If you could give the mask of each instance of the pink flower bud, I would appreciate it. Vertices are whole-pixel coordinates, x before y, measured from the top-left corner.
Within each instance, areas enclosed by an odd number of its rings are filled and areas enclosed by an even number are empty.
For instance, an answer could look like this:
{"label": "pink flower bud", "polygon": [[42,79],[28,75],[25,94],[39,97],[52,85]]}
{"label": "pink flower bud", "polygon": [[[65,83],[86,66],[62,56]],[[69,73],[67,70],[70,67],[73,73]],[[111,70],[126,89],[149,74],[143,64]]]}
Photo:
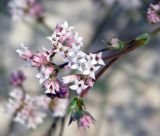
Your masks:
{"label": "pink flower bud", "polygon": [[117,47],[118,45],[118,39],[116,38],[112,38],[111,41],[111,46],[113,47]]}
{"label": "pink flower bud", "polygon": [[54,65],[50,65],[50,66],[44,68],[43,72],[45,76],[46,79],[50,77],[50,76],[55,70],[55,69]]}
{"label": "pink flower bud", "polygon": [[22,43],[21,47],[22,45],[22,49],[18,49],[15,51],[19,54],[20,58],[22,58],[24,60],[29,60],[33,57],[33,53],[27,48],[29,47],[25,47]]}
{"label": "pink flower bud", "polygon": [[47,61],[46,55],[45,57],[43,53],[39,53],[35,55],[34,54],[32,61],[32,66],[36,67],[40,67],[44,65]]}
{"label": "pink flower bud", "polygon": [[159,23],[160,21],[160,14],[159,16],[160,8],[160,4],[154,4],[156,5],[151,4],[150,7],[147,12],[147,18],[149,22],[149,23],[154,24]]}
{"label": "pink flower bud", "polygon": [[63,27],[59,24],[57,24],[56,27],[55,32],[58,33],[62,31],[63,29]]}
{"label": "pink flower bud", "polygon": [[59,92],[55,92],[57,93],[56,96],[60,98],[68,98],[69,96],[69,87],[65,85],[61,85],[60,88]]}
{"label": "pink flower bud", "polygon": [[10,83],[14,86],[21,86],[23,82],[26,78],[22,71],[17,71],[12,73],[11,72],[10,79]]}
{"label": "pink flower bud", "polygon": [[94,122],[94,118],[89,114],[86,114],[84,115],[79,119],[77,123],[78,125],[78,127],[83,128],[89,128],[91,124],[95,123]]}
{"label": "pink flower bud", "polygon": [[91,87],[93,87],[94,83],[93,79],[92,78],[88,78],[86,81],[86,84]]}
{"label": "pink flower bud", "polygon": [[154,24],[159,23],[160,22],[160,18],[159,14],[158,16],[156,12],[150,9],[149,9],[147,13],[147,16],[149,23]]}
{"label": "pink flower bud", "polygon": [[36,4],[36,0],[26,0],[27,5],[31,6],[35,4]]}
{"label": "pink flower bud", "polygon": [[38,17],[42,17],[44,13],[44,9],[42,5],[38,4],[35,4],[32,8],[30,12],[31,15],[34,16]]}

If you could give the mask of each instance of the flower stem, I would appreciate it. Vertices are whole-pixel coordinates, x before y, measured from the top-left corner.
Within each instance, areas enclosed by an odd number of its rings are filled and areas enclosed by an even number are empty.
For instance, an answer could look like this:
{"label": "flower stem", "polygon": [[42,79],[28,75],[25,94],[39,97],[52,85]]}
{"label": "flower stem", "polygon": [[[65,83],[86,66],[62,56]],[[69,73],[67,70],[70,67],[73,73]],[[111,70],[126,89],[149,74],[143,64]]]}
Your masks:
{"label": "flower stem", "polygon": [[[139,47],[140,47],[141,43],[141,41],[136,40],[132,40],[130,43],[129,41],[125,48],[117,52],[103,58],[103,60],[108,61],[109,61],[107,65],[106,65],[97,73],[95,81],[99,79],[99,78],[110,66],[122,56],[130,52]],[[160,27],[156,29],[150,33],[151,37],[152,37],[159,33],[160,31]],[[87,93],[90,88],[91,87],[87,87],[85,90],[84,89],[80,95],[80,97],[84,97]],[[106,51],[105,49],[101,49],[103,50],[99,50],[102,51]]]}
{"label": "flower stem", "polygon": [[155,36],[156,35],[160,32],[160,27],[159,27],[150,33],[151,37]]}
{"label": "flower stem", "polygon": [[50,33],[52,33],[54,31],[46,24],[45,19],[44,17],[40,17],[35,20],[40,24]]}
{"label": "flower stem", "polygon": [[54,32],[53,31],[45,22],[41,22],[41,25],[50,33]]}
{"label": "flower stem", "polygon": [[[96,74],[96,78],[95,81],[97,81],[104,72],[117,60],[120,58],[118,57],[116,58],[115,58],[109,61],[108,64],[107,64]],[[85,90],[84,89],[80,95],[80,97],[84,98],[83,97],[86,95],[84,94],[88,94],[87,93],[90,88],[91,87],[87,87]]]}
{"label": "flower stem", "polygon": [[[118,52],[115,53],[105,57],[102,59],[106,61],[107,60],[109,60],[119,57],[128,53],[141,46],[139,46],[140,44],[140,42],[135,40],[133,40],[127,44],[126,47]],[[151,38],[156,35],[160,32],[160,27],[158,27],[158,28],[149,33],[151,37]]]}
{"label": "flower stem", "polygon": [[59,136],[62,136],[63,134],[65,123],[65,117],[62,117],[61,120],[61,127]]}
{"label": "flower stem", "polygon": [[139,47],[139,46],[136,41],[133,41],[131,42],[123,49],[119,51],[108,56],[103,57],[103,60],[108,61],[106,60],[111,60],[115,58],[119,57],[127,53],[132,51],[136,48]]}
{"label": "flower stem", "polygon": [[55,131],[57,123],[59,118],[57,117],[55,118],[54,119],[54,120],[46,135],[44,136],[52,136],[52,133]]}
{"label": "flower stem", "polygon": [[13,114],[12,119],[11,117],[11,122],[10,123],[7,131],[5,135],[6,136],[10,136],[12,131],[14,127],[14,125],[13,118],[14,118],[16,114]]}
{"label": "flower stem", "polygon": [[93,52],[92,53],[106,52],[105,51],[111,50],[111,47],[107,47]]}

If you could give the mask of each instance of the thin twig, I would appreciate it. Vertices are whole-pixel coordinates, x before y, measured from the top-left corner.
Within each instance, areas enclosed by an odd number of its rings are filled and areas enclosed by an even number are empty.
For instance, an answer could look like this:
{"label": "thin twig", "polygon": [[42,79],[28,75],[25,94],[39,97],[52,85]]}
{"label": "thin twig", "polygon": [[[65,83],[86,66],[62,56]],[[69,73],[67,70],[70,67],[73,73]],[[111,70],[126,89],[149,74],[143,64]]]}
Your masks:
{"label": "thin twig", "polygon": [[36,21],[44,27],[49,33],[53,33],[53,30],[46,24],[45,19],[43,16],[41,17],[36,18]]}
{"label": "thin twig", "polygon": [[44,136],[52,136],[52,135],[56,128],[56,124],[57,124],[59,118],[57,116],[56,119],[55,117],[51,126],[48,130],[46,135]]}
{"label": "thin twig", "polygon": [[[109,61],[107,65],[106,65],[98,72],[96,76],[96,80],[95,81],[108,69],[111,65],[123,55],[124,55],[130,52],[139,47],[140,47],[141,43],[141,41],[132,40],[132,41],[127,44],[125,48],[120,51],[110,55],[111,56],[104,57],[103,60],[107,61],[105,60]],[[80,97],[84,97],[87,93],[90,88],[91,87],[87,87],[85,90],[84,89],[80,95]],[[159,33],[160,31],[160,27],[156,29],[152,32],[150,34],[152,37]]]}
{"label": "thin twig", "polygon": [[160,27],[156,29],[149,34],[152,36],[152,37],[156,35],[160,32]]}
{"label": "thin twig", "polygon": [[[115,58],[109,61],[107,65],[106,65],[97,73],[95,81],[97,81],[104,72],[117,60],[120,58],[118,57],[116,58]],[[84,89],[80,95],[80,97],[84,97],[86,95],[84,94],[88,94],[87,93],[90,88],[91,87],[87,87],[85,90]]]}
{"label": "thin twig", "polygon": [[61,120],[61,127],[59,136],[62,136],[63,134],[65,123],[65,117],[62,117]]}

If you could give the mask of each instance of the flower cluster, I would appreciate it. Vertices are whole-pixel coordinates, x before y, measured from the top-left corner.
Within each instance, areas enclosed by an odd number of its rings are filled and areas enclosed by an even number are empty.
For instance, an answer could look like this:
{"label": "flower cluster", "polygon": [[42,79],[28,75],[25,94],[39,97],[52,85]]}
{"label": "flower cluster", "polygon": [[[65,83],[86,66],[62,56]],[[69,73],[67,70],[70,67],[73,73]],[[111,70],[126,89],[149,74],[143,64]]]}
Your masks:
{"label": "flower cluster", "polygon": [[[53,116],[56,117],[58,116],[61,117],[65,116],[67,107],[68,107],[69,89],[77,91],[77,95],[81,95],[82,91],[88,88],[93,87],[96,77],[96,73],[100,68],[101,66],[106,65],[102,59],[102,52],[94,53],[90,53],[88,54],[82,51],[83,44],[82,37],[79,37],[77,32],[75,32],[73,27],[68,26],[67,21],[62,24],[57,24],[55,29],[52,35],[46,38],[51,41],[52,47],[51,49],[47,49],[43,46],[43,51],[37,53],[32,51],[27,47],[22,44],[22,48],[17,50],[18,55],[19,54],[20,58],[28,62],[28,66],[35,67],[39,70],[36,76],[39,80],[39,82],[45,89],[46,95],[50,97],[54,97],[49,104],[51,109],[53,110]],[[73,115],[81,115],[76,118],[79,121],[77,122],[79,127],[88,127],[93,122],[93,118],[88,112],[83,109],[79,110],[75,110],[71,115],[71,119],[74,119]],[[63,75],[59,72],[63,70],[67,71],[71,71],[76,70],[77,74]],[[62,62],[59,64],[52,62],[57,55],[62,57]]]}
{"label": "flower cluster", "polygon": [[14,117],[14,121],[18,122],[23,125],[26,125],[27,128],[33,128],[33,129],[37,128],[37,124],[38,125],[42,123],[43,123],[43,119],[46,117],[46,113],[40,109],[46,109],[48,104],[50,101],[50,99],[48,97],[44,96],[39,96],[33,97],[28,94],[23,95],[25,94],[20,89],[18,90],[19,89],[12,91],[9,94],[10,97],[9,100],[8,104],[6,106],[6,112],[10,114],[17,114]]}
{"label": "flower cluster", "polygon": [[19,70],[16,72],[11,73],[10,80],[11,85],[17,88],[15,89],[9,93],[9,99],[7,105],[5,106],[5,110],[7,114],[9,114],[13,116],[13,120],[20,123],[20,124],[24,125],[28,128],[30,128],[34,129],[38,127],[36,126],[44,122],[43,121],[43,120],[47,115],[45,111],[46,110],[48,110],[52,112],[52,116],[53,118],[58,117],[65,117],[68,104],[68,100],[69,95],[68,88],[67,86],[62,86],[61,89],[60,93],[58,95],[59,98],[51,99],[48,97],[43,95],[37,96],[32,96],[26,93],[23,87],[23,83],[26,78],[26,77],[22,71]]}
{"label": "flower cluster", "polygon": [[160,3],[158,4],[150,4],[150,6],[147,12],[147,16],[149,23],[154,24],[159,23],[160,21]]}
{"label": "flower cluster", "polygon": [[36,2],[38,1],[34,0],[12,0],[10,1],[9,1],[8,5],[10,9],[11,14],[12,14],[13,19],[17,20],[21,20],[23,18],[27,15],[28,16],[33,16],[39,18],[41,18],[44,14],[44,9],[42,5]]}
{"label": "flower cluster", "polygon": [[[92,87],[94,83],[95,78],[95,74],[100,68],[101,65],[105,65],[105,64],[102,59],[102,54],[101,52],[96,54],[91,53],[87,54],[82,51],[81,48],[83,46],[82,37],[79,37],[77,32],[74,32],[74,28],[73,27],[69,27],[67,22],[62,23],[64,24],[57,24],[55,30],[51,36],[46,38],[51,41],[52,47],[51,49],[45,49],[43,46],[43,50],[42,52],[34,53],[28,49],[29,48],[23,46],[22,49],[18,49],[17,51],[20,57],[24,60],[28,61],[28,62],[32,67],[36,67],[39,71],[39,73],[35,76],[39,79],[40,85],[41,83],[44,88],[45,86],[45,93],[51,96],[58,96],[65,97],[65,93],[68,93],[69,89],[76,90],[78,94],[79,94],[88,87]],[[64,68],[67,70],[77,70],[78,72],[77,74],[64,76],[60,77],[59,75],[59,71]],[[55,56],[55,55],[59,55],[63,57],[63,59],[61,65],[56,64],[52,61]]]}

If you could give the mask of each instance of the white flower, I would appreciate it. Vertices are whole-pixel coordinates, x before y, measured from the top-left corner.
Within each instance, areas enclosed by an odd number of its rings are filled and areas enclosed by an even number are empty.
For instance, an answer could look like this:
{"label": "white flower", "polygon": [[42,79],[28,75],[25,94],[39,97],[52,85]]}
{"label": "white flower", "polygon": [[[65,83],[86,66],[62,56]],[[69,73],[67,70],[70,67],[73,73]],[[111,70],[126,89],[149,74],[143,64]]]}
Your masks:
{"label": "white flower", "polygon": [[21,102],[14,99],[9,98],[7,105],[4,107],[6,113],[9,114],[14,114],[16,110],[20,107],[21,103]]}
{"label": "white flower", "polygon": [[71,32],[74,28],[73,26],[69,26],[67,21],[64,21],[64,23],[62,25],[63,28],[67,31]]}
{"label": "white flower", "polygon": [[95,73],[100,67],[101,66],[96,66],[92,64],[90,63],[92,62],[89,62],[85,64],[85,69],[86,70],[82,71],[84,75],[88,75],[94,79],[95,79]]}
{"label": "white flower", "polygon": [[42,84],[43,84],[46,79],[44,73],[40,72],[36,74],[36,78],[40,79],[39,80],[39,83]]}
{"label": "white flower", "polygon": [[78,46],[82,47],[83,45],[83,38],[82,37],[78,37],[78,32],[76,32],[75,37],[76,41],[77,39]]}
{"label": "white flower", "polygon": [[101,52],[97,54],[94,54],[90,53],[89,55],[89,59],[91,59],[91,63],[94,65],[98,64],[101,65],[105,65],[104,61],[102,59],[102,52]]}
{"label": "white flower", "polygon": [[43,107],[41,108],[47,109],[49,104],[51,100],[49,97],[45,96],[38,96],[34,98],[36,106]]}
{"label": "white flower", "polygon": [[74,61],[74,59],[68,63],[68,67],[75,70],[76,69],[80,71],[82,71],[82,65],[78,59],[76,61],[76,57]]}
{"label": "white flower", "polygon": [[21,100],[23,96],[23,94],[21,90],[17,89],[14,90],[9,93],[9,96],[16,100]]}
{"label": "white flower", "polygon": [[83,71],[84,64],[87,62],[87,54],[86,54],[82,51],[81,50],[77,50],[77,52],[75,52],[75,54],[71,57],[70,57],[68,65],[68,67],[72,69],[76,69],[80,71]]}
{"label": "white flower", "polygon": [[89,86],[85,85],[85,84],[84,80],[79,80],[81,81],[75,80],[75,84],[70,86],[70,89],[75,90],[76,90],[79,95],[83,90],[87,88]]}
{"label": "white flower", "polygon": [[69,57],[73,57],[71,58],[77,57],[77,56],[80,51],[80,46],[73,45],[72,48],[70,48],[68,53]]}
{"label": "white flower", "polygon": [[20,124],[25,125],[25,121],[27,117],[25,116],[20,112],[18,112],[16,117],[15,115],[14,121],[16,122],[19,122]]}
{"label": "white flower", "polygon": [[64,60],[65,61],[69,60],[67,59],[68,57],[66,53],[67,52],[68,52],[69,47],[64,46],[60,43],[58,43],[55,47],[54,52],[62,56]]}
{"label": "white flower", "polygon": [[11,0],[8,2],[8,6],[10,10],[12,17],[15,20],[22,20],[27,14],[27,16],[42,17],[44,13],[44,9],[42,5],[36,2],[38,1],[34,0]]}
{"label": "white flower", "polygon": [[8,5],[10,9],[11,15],[12,13],[12,18],[15,20],[20,20],[24,17],[24,13],[25,14],[23,9],[26,9],[27,7],[27,1],[25,0],[12,0],[8,2]]}
{"label": "white flower", "polygon": [[23,97],[23,94],[21,90],[16,90],[18,89],[11,91],[9,94],[9,96],[12,98],[9,98],[7,105],[5,107],[5,111],[8,115],[8,112],[10,114],[14,114],[14,113],[18,108],[19,110],[19,108],[21,105],[21,101]]}
{"label": "white flower", "polygon": [[41,108],[46,109],[49,102],[46,98],[45,100],[43,96],[39,96],[33,97],[27,94],[25,94],[25,96],[23,100],[24,101],[20,101],[21,107],[19,107],[18,111],[14,119],[14,121],[18,122],[23,125],[24,125],[28,128],[36,129],[39,124],[43,123],[43,119],[46,117],[46,113],[41,111],[40,107]]}
{"label": "white flower", "polygon": [[46,116],[46,114],[39,111],[38,111],[36,106],[34,105],[29,105],[31,104],[27,105],[28,104],[24,105],[22,109],[18,112],[16,118],[15,116],[14,121],[18,122],[23,125],[26,125],[27,129],[28,128],[36,129],[39,124],[43,123],[43,120]]}

